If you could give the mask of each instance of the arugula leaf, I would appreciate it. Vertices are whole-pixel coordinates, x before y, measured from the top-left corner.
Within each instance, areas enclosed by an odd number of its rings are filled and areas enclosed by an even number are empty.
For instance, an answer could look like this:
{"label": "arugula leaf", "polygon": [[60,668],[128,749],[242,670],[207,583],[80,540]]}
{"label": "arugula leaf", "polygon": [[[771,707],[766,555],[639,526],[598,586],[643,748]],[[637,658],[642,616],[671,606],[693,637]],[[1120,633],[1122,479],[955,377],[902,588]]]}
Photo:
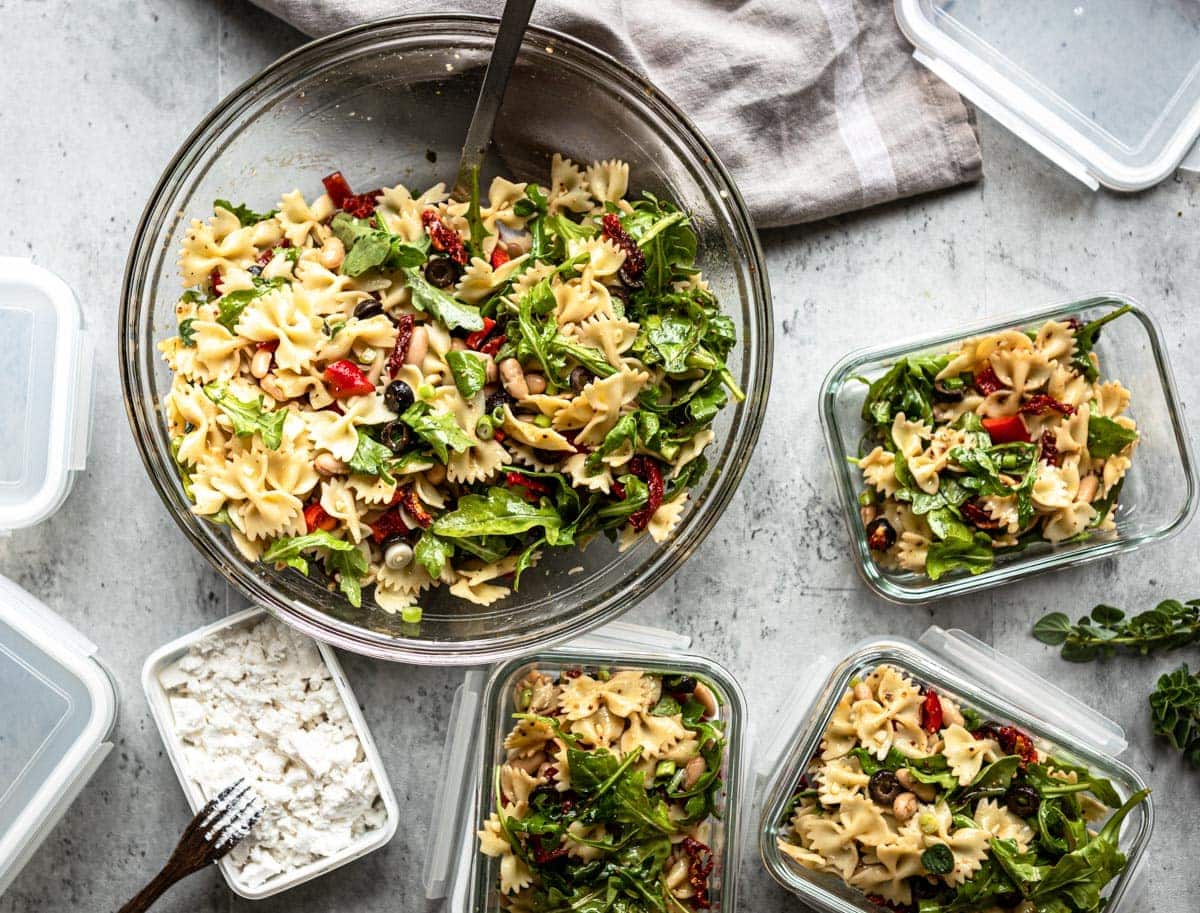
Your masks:
{"label": "arugula leaf", "polygon": [[382,479],[385,483],[392,484],[395,480],[391,472],[396,460],[396,455],[391,449],[369,436],[362,428],[357,428],[357,448],[348,465],[356,472]]}
{"label": "arugula leaf", "polygon": [[414,549],[414,558],[427,572],[435,581],[443,574],[446,563],[454,556],[455,549],[453,544],[426,529],[421,535]]}
{"label": "arugula leaf", "polygon": [[379,216],[376,222],[358,219],[344,212],[339,212],[332,218],[331,227],[336,237],[343,243],[347,252],[339,271],[345,276],[356,277],[371,269],[384,268],[392,270],[419,267],[427,261],[427,250],[425,246],[408,243],[398,236],[390,233]]}
{"label": "arugula leaf", "polygon": [[535,528],[543,528],[548,544],[555,545],[563,521],[558,511],[544,499],[541,504],[534,505],[507,488],[491,486],[486,495],[470,494],[460,498],[455,509],[438,517],[430,528],[437,535],[453,539],[469,537],[518,535]]}
{"label": "arugula leaf", "polygon": [[930,579],[935,581],[948,572],[955,570],[966,570],[973,576],[990,569],[994,563],[994,556],[990,539],[985,533],[977,532],[969,539],[955,538],[932,543],[927,551],[926,572]]}
{"label": "arugula leaf", "polygon": [[464,398],[469,400],[486,385],[486,363],[484,358],[472,352],[456,350],[451,350],[446,353],[446,359],[454,378],[457,389]]}
{"label": "arugula leaf", "polygon": [[[1048,757],[1043,762],[1028,765],[1025,776],[1028,782],[1037,788],[1043,798],[1055,798],[1085,792],[1089,792],[1108,807],[1116,807],[1120,805],[1119,795],[1108,779],[1096,776],[1086,767],[1073,764],[1060,758]],[[1072,783],[1050,775],[1051,768],[1066,773],[1076,773],[1076,782]]]}
{"label": "arugula leaf", "polygon": [[232,333],[236,333],[236,326],[246,308],[251,302],[272,290],[281,287],[284,283],[283,278],[265,279],[253,277],[253,288],[236,290],[226,293],[217,300],[218,312],[217,321]]}
{"label": "arugula leaf", "polygon": [[549,242],[547,235],[546,215],[548,208],[548,198],[543,188],[536,184],[531,183],[526,186],[525,196],[514,203],[514,213],[526,219],[526,229],[530,232],[531,238],[530,263],[547,259]]}
{"label": "arugula leaf", "polygon": [[234,396],[223,383],[212,383],[203,387],[206,396],[214,403],[231,419],[235,434],[240,437],[247,437],[258,433],[267,449],[278,449],[282,441],[283,427],[289,413],[286,409],[268,410],[263,407],[264,399],[260,394],[255,401],[243,401]]}
{"label": "arugula leaf", "polygon": [[402,269],[407,285],[411,291],[412,305],[418,309],[429,314],[450,329],[462,328],[472,332],[482,330],[484,326],[482,315],[477,307],[464,303],[428,282],[417,267],[407,267]]}
{"label": "arugula leaf", "polygon": [[992,857],[1011,880],[1027,898],[1031,895],[1035,886],[1043,880],[1048,867],[1038,864],[1037,855],[1033,852],[1021,853],[1015,841],[1008,839],[1003,840],[994,838],[989,841]]}
{"label": "arugula leaf", "polygon": [[329,553],[338,552],[359,551],[352,542],[338,538],[323,530],[317,530],[305,535],[294,537],[285,537],[274,540],[263,554],[262,559],[264,563],[283,563],[296,569],[307,575],[308,571],[307,561],[303,558],[302,553],[312,549],[323,549]]}
{"label": "arugula leaf", "polygon": [[432,448],[439,461],[444,464],[448,462],[450,449],[456,452],[464,452],[472,446],[472,439],[464,433],[450,413],[434,412],[427,403],[417,401],[399,417]]}
{"label": "arugula leaf", "polygon": [[649,315],[642,324],[640,332],[645,336],[646,343],[658,357],[658,361],[667,373],[672,374],[682,373],[689,370],[688,357],[699,343],[699,335],[703,327],[695,321],[681,316],[668,314],[668,315]]}
{"label": "arugula leaf", "polygon": [[230,212],[237,217],[239,223],[243,228],[274,217],[278,214],[278,210],[274,209],[264,213],[259,213],[242,204],[234,205],[224,199],[216,199],[213,204],[214,208],[220,207]]}
{"label": "arugula leaf", "polygon": [[1074,337],[1076,346],[1072,361],[1072,368],[1088,380],[1094,382],[1098,377],[1098,369],[1089,356],[1093,349],[1103,327],[1133,309],[1131,305],[1124,305],[1088,323],[1075,332]]}
{"label": "arugula leaf", "polygon": [[862,409],[863,420],[877,427],[889,429],[896,415],[903,412],[910,421],[933,422],[934,377],[950,362],[950,355],[940,356],[911,356],[899,360],[882,376],[870,384]]}
{"label": "arugula leaf", "polygon": [[195,332],[193,326],[195,318],[187,318],[179,322],[178,327],[178,334],[181,340],[182,345],[186,347],[196,347],[195,337],[194,339]]}
{"label": "arugula leaf", "polygon": [[470,170],[469,200],[466,215],[469,228],[469,245],[473,256],[483,257],[483,242],[490,235],[483,223],[480,210],[480,199],[479,166],[473,166]]}
{"label": "arugula leaf", "polygon": [[1093,413],[1089,418],[1087,444],[1089,453],[1093,458],[1106,459],[1116,454],[1140,437],[1135,430],[1127,428],[1112,419]]}
{"label": "arugula leaf", "polygon": [[361,581],[368,574],[369,564],[361,550],[355,547],[350,549],[337,549],[329,551],[327,557],[330,569],[338,574],[339,591],[345,596],[352,606],[358,608],[362,605],[361,588]]}

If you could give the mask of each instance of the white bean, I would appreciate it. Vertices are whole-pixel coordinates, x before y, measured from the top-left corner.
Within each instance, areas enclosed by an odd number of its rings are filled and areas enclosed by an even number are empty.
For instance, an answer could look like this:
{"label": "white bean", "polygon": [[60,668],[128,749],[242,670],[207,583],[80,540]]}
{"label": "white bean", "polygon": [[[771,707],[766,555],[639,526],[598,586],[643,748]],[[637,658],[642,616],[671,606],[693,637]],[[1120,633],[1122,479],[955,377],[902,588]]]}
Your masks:
{"label": "white bean", "polygon": [[706,762],[702,756],[697,755],[689,760],[685,769],[685,777],[683,783],[685,789],[691,789],[699,780],[706,770]]}
{"label": "white bean", "polygon": [[863,701],[872,700],[874,696],[869,686],[865,682],[861,681],[854,685],[853,692],[854,701]]}
{"label": "white bean", "polygon": [[327,239],[321,247],[317,258],[320,265],[331,271],[337,269],[343,262],[345,255],[345,248],[341,240],[334,236]]}
{"label": "white bean", "polygon": [[897,820],[902,823],[911,819],[918,809],[918,803],[916,795],[912,792],[905,792],[896,797],[893,803],[893,813]]}
{"label": "white bean", "polygon": [[705,716],[709,718],[715,718],[718,713],[718,702],[710,689],[704,683],[697,683],[694,690],[693,695],[698,702],[703,706],[704,710]]}
{"label": "white bean", "polygon": [[525,376],[518,361],[513,358],[506,358],[498,364],[499,375],[507,392],[515,399],[522,400],[528,397],[530,392],[526,382]]}
{"label": "white bean", "polygon": [[326,477],[344,474],[349,471],[349,465],[329,452],[321,452],[314,460],[313,466],[318,473]]}
{"label": "white bean", "polygon": [[418,325],[414,327],[404,361],[405,364],[418,366],[423,362],[428,351],[428,334],[426,328]]}
{"label": "white bean", "polygon": [[273,352],[265,348],[257,350],[252,358],[250,366],[250,372],[255,378],[260,380],[270,373],[273,356]]}
{"label": "white bean", "polygon": [[525,383],[530,395],[537,395],[545,392],[547,385],[543,374],[530,372],[524,375]]}
{"label": "white bean", "polygon": [[274,375],[270,373],[259,379],[259,386],[266,394],[278,403],[286,402],[289,398],[278,386]]}

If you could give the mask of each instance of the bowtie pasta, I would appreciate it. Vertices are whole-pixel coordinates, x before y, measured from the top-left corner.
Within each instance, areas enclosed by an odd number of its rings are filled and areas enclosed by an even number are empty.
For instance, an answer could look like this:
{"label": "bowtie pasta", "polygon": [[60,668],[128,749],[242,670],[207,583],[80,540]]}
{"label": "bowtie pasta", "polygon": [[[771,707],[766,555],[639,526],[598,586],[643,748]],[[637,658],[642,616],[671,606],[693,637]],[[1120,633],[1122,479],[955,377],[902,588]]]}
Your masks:
{"label": "bowtie pasta", "polygon": [[977,574],[992,568],[996,554],[1020,550],[1035,542],[1063,543],[1114,530],[1118,498],[1139,439],[1136,422],[1125,414],[1131,395],[1118,381],[1100,381],[1098,357],[1092,348],[1102,326],[1129,310],[1124,306],[1090,323],[1049,321],[1035,331],[1011,330],[965,341],[957,350],[941,355],[904,357],[870,386],[861,414],[870,427],[858,466],[866,486],[860,500],[869,546],[880,565],[926,575],[933,580],[956,570]]}
{"label": "bowtie pasta", "polygon": [[498,892],[502,908],[513,911],[592,908],[640,913],[709,909],[713,867],[711,818],[719,812],[725,736],[713,692],[690,677],[629,670],[589,674],[576,670],[556,678],[534,669],[514,685],[515,724],[503,742],[507,757],[495,773],[494,809],[478,833],[480,852],[498,860]]}
{"label": "bowtie pasta", "polygon": [[245,557],[309,573],[314,562],[356,607],[370,585],[377,606],[418,622],[420,593],[444,584],[454,596],[483,606],[508,596],[545,548],[580,546],[600,532],[627,547],[644,534],[664,542],[682,520],[691,487],[708,471],[704,450],[715,437],[710,425],[730,398],[744,398],[725,362],[736,343],[735,327],[694,265],[697,239],[686,213],[650,195],[627,201],[629,168],[619,161],[598,162],[584,169],[555,154],[548,187],[496,178],[485,195],[455,202],[439,184],[416,197],[402,185],[354,195],[339,171],[324,179],[326,192],[311,202],[291,191],[267,214],[218,199],[211,220],[191,222],[179,258],[184,292],[177,305],[178,332],[158,346],[175,377],[163,404],[183,485],[196,513],[225,526]]}
{"label": "bowtie pasta", "polygon": [[1121,821],[1146,795],[1138,792],[1123,803],[1109,780],[1093,776],[1087,769],[1041,752],[1030,737],[1015,727],[983,721],[974,710],[917,683],[896,667],[883,664],[851,684],[838,702],[815,755],[800,782],[778,846],[786,856],[808,869],[834,875],[880,905],[929,913],[991,911],[1029,901],[1033,909],[1090,912],[1102,909],[1101,890],[1124,869],[1125,858],[1116,847]]}

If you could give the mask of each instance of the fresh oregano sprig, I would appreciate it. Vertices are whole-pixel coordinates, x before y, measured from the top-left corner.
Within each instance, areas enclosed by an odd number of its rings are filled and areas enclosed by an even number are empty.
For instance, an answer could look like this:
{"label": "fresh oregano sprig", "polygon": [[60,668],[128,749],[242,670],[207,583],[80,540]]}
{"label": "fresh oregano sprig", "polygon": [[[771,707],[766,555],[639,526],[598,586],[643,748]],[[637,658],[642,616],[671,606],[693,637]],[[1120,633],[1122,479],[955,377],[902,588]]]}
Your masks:
{"label": "fresh oregano sprig", "polygon": [[1071,662],[1087,662],[1099,658],[1110,658],[1120,649],[1135,651],[1143,655],[1177,648],[1200,640],[1200,598],[1185,603],[1174,599],[1163,600],[1154,608],[1129,617],[1118,608],[1101,604],[1074,624],[1063,612],[1050,612],[1034,625],[1033,634],[1036,639],[1051,646],[1061,646],[1061,656]]}
{"label": "fresh oregano sprig", "polygon": [[1194,764],[1200,766],[1200,672],[1191,674],[1185,663],[1179,669],[1161,676],[1150,698],[1155,733],[1164,736]]}

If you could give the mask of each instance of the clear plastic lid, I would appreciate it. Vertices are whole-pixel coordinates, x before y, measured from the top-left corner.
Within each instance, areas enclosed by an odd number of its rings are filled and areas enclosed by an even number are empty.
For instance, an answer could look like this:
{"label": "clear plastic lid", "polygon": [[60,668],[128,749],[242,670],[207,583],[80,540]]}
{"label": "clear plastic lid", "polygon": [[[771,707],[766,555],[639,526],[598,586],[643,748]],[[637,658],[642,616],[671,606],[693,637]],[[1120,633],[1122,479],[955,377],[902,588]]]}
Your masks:
{"label": "clear plastic lid", "polygon": [[116,720],[116,696],[111,680],[94,657],[97,648],[66,622],[9,580],[0,576],[0,692],[5,698],[0,703],[0,891],[1,895],[111,749],[110,737]]}
{"label": "clear plastic lid", "polygon": [[1160,0],[1138,4],[1123,0],[1010,0],[896,0],[896,15],[902,29],[916,48],[915,57],[968,99],[1088,186],[1131,191],[1153,186],[1179,166],[1200,133],[1200,5],[1193,0]]}
{"label": "clear plastic lid", "polygon": [[92,352],[74,294],[62,280],[25,259],[0,257],[0,363],[5,366],[0,378],[0,486],[0,532],[23,528],[44,520],[60,507],[70,490],[75,472],[84,468],[89,444],[92,385]]}

